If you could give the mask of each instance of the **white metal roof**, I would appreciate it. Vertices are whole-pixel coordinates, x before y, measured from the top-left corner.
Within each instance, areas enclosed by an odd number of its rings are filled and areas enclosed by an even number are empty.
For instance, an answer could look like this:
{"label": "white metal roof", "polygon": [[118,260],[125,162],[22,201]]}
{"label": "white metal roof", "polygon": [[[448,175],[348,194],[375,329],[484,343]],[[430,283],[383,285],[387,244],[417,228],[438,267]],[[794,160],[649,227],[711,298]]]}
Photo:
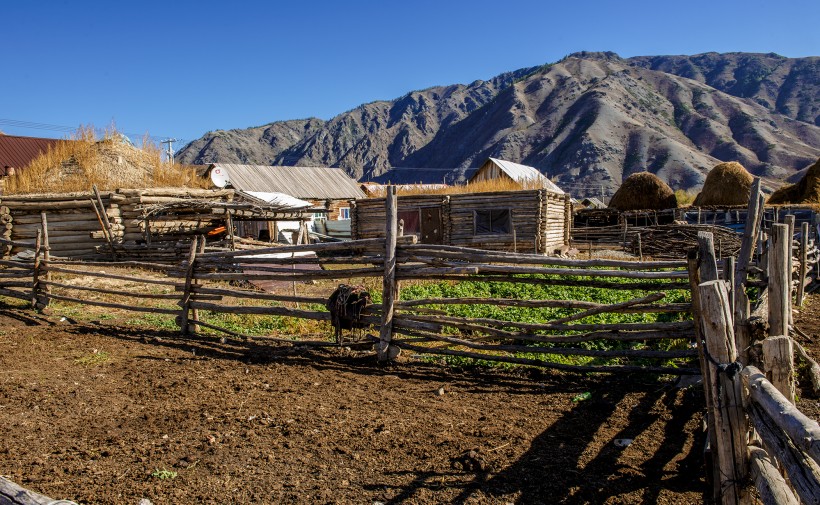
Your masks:
{"label": "white metal roof", "polygon": [[546,189],[564,195],[564,191],[559,188],[556,184],[551,181],[536,168],[504,160],[493,158],[488,158],[513,180],[518,182],[533,181],[538,181]]}
{"label": "white metal roof", "polygon": [[273,207],[283,210],[300,210],[312,207],[314,205],[309,202],[282,193],[247,191],[240,191],[239,194],[247,195],[267,203]]}
{"label": "white metal roof", "polygon": [[229,183],[235,189],[243,191],[281,193],[301,199],[356,199],[365,197],[357,182],[340,168],[322,167],[244,165],[227,163],[220,163],[212,165],[227,172]]}

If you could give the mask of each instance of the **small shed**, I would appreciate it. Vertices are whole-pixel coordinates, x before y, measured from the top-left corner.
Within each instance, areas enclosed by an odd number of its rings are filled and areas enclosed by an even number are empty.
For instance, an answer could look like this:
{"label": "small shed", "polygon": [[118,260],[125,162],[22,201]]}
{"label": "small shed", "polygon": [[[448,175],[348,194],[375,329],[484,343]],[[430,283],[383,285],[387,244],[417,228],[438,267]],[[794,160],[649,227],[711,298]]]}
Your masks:
{"label": "small shed", "polygon": [[[404,235],[418,235],[420,243],[451,245],[496,250],[551,254],[569,244],[571,220],[571,205],[568,195],[541,189],[516,191],[435,195],[416,195],[398,196],[398,218],[404,222]],[[357,199],[353,204],[351,212],[351,231],[353,239],[379,238],[385,236],[385,198]]]}
{"label": "small shed", "polygon": [[536,168],[504,160],[493,158],[488,158],[474,174],[469,179],[468,184],[472,184],[485,181],[494,180],[508,180],[519,184],[522,189],[531,189],[542,188],[560,194],[564,194],[564,191],[546,177]]}
{"label": "small shed", "polygon": [[206,174],[216,187],[230,187],[237,190],[248,192],[281,193],[309,202],[315,207],[322,207],[325,212],[317,214],[317,218],[330,220],[349,219],[350,200],[366,197],[356,181],[340,168],[322,167],[245,165],[225,163],[212,164]]}
{"label": "small shed", "polygon": [[260,241],[272,241],[292,243],[298,243],[301,236],[305,242],[307,238],[306,222],[311,220],[313,205],[309,202],[281,193],[249,192],[237,191],[235,197],[237,201],[253,204],[266,211],[244,219],[233,219],[237,236],[244,237]]}

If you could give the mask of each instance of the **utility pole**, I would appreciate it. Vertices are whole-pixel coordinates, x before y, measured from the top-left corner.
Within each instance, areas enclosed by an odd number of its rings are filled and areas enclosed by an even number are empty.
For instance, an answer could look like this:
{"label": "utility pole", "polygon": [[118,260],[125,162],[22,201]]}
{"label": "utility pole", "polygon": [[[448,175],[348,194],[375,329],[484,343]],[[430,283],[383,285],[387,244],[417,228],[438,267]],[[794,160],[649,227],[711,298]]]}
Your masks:
{"label": "utility pole", "polygon": [[160,144],[167,144],[166,152],[167,158],[170,163],[173,163],[174,159],[174,153],[172,144],[178,140],[174,138],[170,138],[161,141]]}

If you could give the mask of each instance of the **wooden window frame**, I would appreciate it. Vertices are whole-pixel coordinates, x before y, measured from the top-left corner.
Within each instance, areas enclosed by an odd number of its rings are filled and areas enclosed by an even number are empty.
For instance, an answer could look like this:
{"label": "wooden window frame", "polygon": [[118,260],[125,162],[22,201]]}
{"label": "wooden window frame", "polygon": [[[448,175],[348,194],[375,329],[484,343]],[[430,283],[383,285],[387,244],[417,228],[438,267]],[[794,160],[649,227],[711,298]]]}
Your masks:
{"label": "wooden window frame", "polygon": [[[479,209],[473,210],[473,236],[513,236],[513,224],[512,219],[513,213],[513,209],[509,207],[505,207],[501,208]],[[491,213],[499,211],[507,211],[507,225],[506,227],[508,231],[504,232],[478,232],[478,214],[481,212],[487,212]],[[490,219],[490,229],[492,230],[493,226],[492,225],[493,220],[491,214]]]}

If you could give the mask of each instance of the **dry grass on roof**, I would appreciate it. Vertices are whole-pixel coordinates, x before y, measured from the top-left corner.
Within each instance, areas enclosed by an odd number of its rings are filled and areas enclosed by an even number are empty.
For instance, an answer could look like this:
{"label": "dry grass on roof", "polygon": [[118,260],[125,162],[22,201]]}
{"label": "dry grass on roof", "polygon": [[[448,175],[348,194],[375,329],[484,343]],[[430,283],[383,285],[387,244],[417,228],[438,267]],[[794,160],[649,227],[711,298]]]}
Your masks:
{"label": "dry grass on roof", "polygon": [[82,128],[72,139],[56,143],[27,166],[5,180],[3,191],[7,194],[60,193],[88,191],[95,183],[100,190],[111,190],[119,188],[144,188],[167,187],[207,188],[206,181],[197,176],[194,168],[163,162],[160,148],[146,139],[140,149],[125,141],[115,132],[107,134],[99,141],[92,128]]}
{"label": "dry grass on roof", "polygon": [[[416,187],[411,185],[398,185],[397,193],[399,196],[422,195],[439,195],[481,193],[514,191],[538,189],[544,189],[541,183],[536,181],[522,183],[516,182],[510,179],[496,179],[461,185],[448,186],[443,188],[429,188],[422,184]],[[371,198],[385,197],[385,189],[381,188],[376,190],[369,190]]]}

